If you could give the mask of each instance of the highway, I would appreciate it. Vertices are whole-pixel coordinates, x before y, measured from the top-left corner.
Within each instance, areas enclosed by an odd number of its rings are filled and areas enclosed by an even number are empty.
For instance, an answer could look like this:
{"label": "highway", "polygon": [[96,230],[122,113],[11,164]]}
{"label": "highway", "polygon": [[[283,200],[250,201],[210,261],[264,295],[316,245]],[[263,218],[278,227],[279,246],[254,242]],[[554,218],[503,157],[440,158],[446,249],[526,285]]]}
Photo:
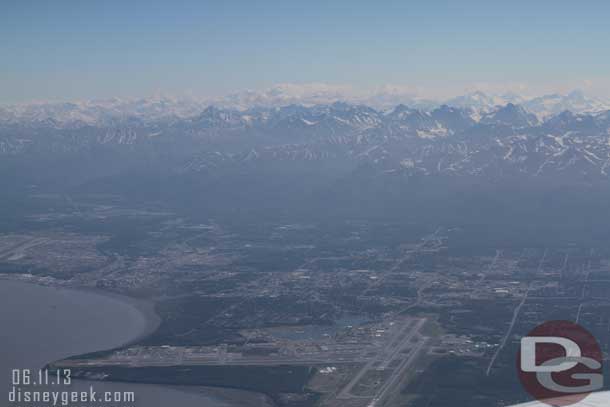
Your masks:
{"label": "highway", "polygon": [[500,345],[494,354],[490,362],[486,371],[486,376],[489,376],[495,362],[502,350],[505,346],[516,323],[517,322],[520,311],[526,302],[530,290],[529,286],[528,289],[523,297],[522,301],[518,305],[515,309],[513,313],[513,317],[511,321],[510,325]]}

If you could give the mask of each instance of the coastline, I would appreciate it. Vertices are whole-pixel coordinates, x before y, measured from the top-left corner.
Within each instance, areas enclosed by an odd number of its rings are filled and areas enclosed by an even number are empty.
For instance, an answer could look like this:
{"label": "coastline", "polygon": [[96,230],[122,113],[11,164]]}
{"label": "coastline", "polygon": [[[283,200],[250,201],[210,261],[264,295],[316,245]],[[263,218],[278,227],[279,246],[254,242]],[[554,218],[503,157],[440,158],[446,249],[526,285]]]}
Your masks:
{"label": "coastline", "polygon": [[[134,344],[152,334],[160,326],[161,318],[155,311],[155,302],[151,299],[132,297],[127,295],[93,287],[59,284],[49,280],[38,280],[29,276],[0,274],[0,284],[4,281],[47,288],[68,292],[78,292],[100,297],[104,297],[131,306],[143,320],[143,329],[135,336],[122,343],[108,347],[103,347],[84,354],[109,351]],[[275,407],[274,403],[265,394],[238,389],[229,389],[220,387],[177,385],[168,385],[149,383],[138,383],[137,387],[165,389],[182,393],[197,395],[207,402],[214,406],[220,403],[217,407],[227,407],[256,404],[262,407]],[[79,379],[78,382],[85,383],[94,382],[133,386],[137,384],[122,381],[98,381],[91,379]],[[47,360],[47,366],[82,354],[77,352],[75,354],[56,360]]]}
{"label": "coastline", "polygon": [[118,348],[128,346],[138,342],[146,338],[155,332],[161,324],[161,317],[155,312],[155,302],[151,299],[138,298],[119,293],[104,290],[99,288],[83,286],[71,286],[66,288],[101,296],[113,299],[122,302],[131,306],[141,314],[145,322],[145,325],[141,333],[134,338],[114,348]]}
{"label": "coastline", "polygon": [[139,298],[94,287],[63,284],[54,284],[47,281],[41,281],[35,278],[30,278],[23,275],[18,275],[0,274],[0,280],[16,282],[63,290],[79,292],[85,292],[94,295],[113,299],[113,300],[127,304],[139,312],[144,322],[144,327],[141,332],[135,337],[117,346],[107,349],[101,349],[98,351],[104,351],[131,345],[149,336],[157,330],[161,323],[161,319],[155,310],[155,302],[151,299]]}

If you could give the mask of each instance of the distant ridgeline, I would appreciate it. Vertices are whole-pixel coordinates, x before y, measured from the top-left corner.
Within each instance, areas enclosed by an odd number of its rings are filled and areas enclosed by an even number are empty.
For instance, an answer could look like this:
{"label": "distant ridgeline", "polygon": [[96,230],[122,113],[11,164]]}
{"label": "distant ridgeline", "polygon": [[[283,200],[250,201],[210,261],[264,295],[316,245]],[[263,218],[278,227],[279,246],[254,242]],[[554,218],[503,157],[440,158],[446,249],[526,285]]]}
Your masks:
{"label": "distant ridgeline", "polygon": [[0,170],[11,177],[1,177],[0,186],[5,194],[2,224],[9,224],[16,214],[28,210],[23,198],[35,193],[103,194],[120,196],[128,202],[157,202],[173,211],[203,218],[264,216],[291,218],[386,218],[404,221],[432,221],[443,224],[497,225],[495,229],[535,223],[547,229],[548,235],[572,233],[598,227],[608,211],[604,202],[609,202],[610,112],[536,115],[516,103],[476,110],[445,105],[426,111],[400,105],[386,112],[361,105],[336,103],[328,105],[257,108],[242,111],[209,107],[197,115],[186,117],[159,115],[149,119],[137,116],[113,116],[84,121],[77,116],[62,120],[0,115]]}

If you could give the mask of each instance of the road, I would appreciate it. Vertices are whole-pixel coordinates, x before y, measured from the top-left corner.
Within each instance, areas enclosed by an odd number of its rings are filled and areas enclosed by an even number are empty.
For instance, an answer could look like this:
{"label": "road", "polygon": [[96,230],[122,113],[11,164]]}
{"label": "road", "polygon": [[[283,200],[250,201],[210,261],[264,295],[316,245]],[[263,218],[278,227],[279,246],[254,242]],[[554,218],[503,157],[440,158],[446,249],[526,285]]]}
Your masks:
{"label": "road", "polygon": [[[502,350],[505,347],[508,340],[517,321],[521,309],[527,300],[531,287],[531,283],[528,287],[526,292],[521,301],[514,310],[513,315],[509,328],[500,345],[494,354],[490,362],[486,371],[486,376],[489,376],[494,364]],[[544,252],[539,262],[537,269],[537,275],[541,272],[545,261],[548,254],[548,247]]]}
{"label": "road", "polygon": [[507,332],[502,341],[500,345],[494,354],[489,364],[486,372],[486,376],[489,376],[495,362],[500,353],[505,346],[507,342],[518,319],[519,314],[521,309],[527,300],[531,285],[527,290],[522,300],[515,309],[513,313],[513,317]]}

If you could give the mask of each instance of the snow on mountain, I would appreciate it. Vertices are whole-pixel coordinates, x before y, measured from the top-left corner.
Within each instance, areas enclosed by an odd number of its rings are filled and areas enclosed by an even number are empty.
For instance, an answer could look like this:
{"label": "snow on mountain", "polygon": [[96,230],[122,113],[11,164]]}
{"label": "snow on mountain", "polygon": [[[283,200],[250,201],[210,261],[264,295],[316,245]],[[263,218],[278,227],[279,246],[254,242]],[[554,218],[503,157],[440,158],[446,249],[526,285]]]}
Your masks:
{"label": "snow on mountain", "polygon": [[522,106],[509,103],[505,106],[501,106],[486,114],[481,118],[480,123],[485,124],[496,124],[514,127],[516,128],[529,127],[538,124],[538,120],[535,115],[526,111]]}
{"label": "snow on mountain", "polygon": [[430,109],[439,105],[435,101],[419,97],[414,89],[402,86],[384,86],[366,91],[358,90],[350,86],[332,85],[321,83],[299,84],[286,83],[277,85],[258,91],[247,90],[212,100],[215,105],[243,110],[254,107],[275,107],[296,104],[307,106],[326,104],[331,104],[337,102],[348,102],[354,104],[362,104],[382,110],[390,109],[399,104],[404,104],[416,108]]}
{"label": "snow on mountain", "polygon": [[448,105],[458,107],[473,109],[475,113],[474,117],[478,119],[485,114],[490,112],[498,106],[504,106],[508,104],[520,105],[528,111],[534,114],[540,119],[545,119],[567,110],[576,113],[594,113],[604,111],[610,109],[610,102],[588,97],[581,90],[575,90],[566,95],[556,94],[552,94],[536,97],[526,97],[513,93],[506,93],[497,95],[489,94],[478,91],[455,97],[445,102]]}
{"label": "snow on mountain", "polygon": [[575,90],[566,95],[552,94],[534,98],[524,102],[523,105],[527,110],[542,118],[546,118],[560,113],[564,111],[570,111],[574,113],[593,113],[608,110],[610,109],[610,102],[605,102],[601,100],[587,97],[581,90]]}
{"label": "snow on mountain", "polygon": [[438,101],[427,98],[423,98],[419,96],[417,91],[409,87],[399,86],[391,86],[387,85],[377,89],[366,95],[361,96],[357,101],[362,104],[370,106],[380,110],[392,110],[395,106],[403,104],[410,107],[428,111],[433,109],[439,105]]}
{"label": "snow on mountain", "polygon": [[161,97],[133,99],[121,99],[117,98],[74,102],[39,102],[7,106],[0,110],[0,121],[7,123],[25,122],[34,123],[42,123],[52,119],[58,126],[67,125],[92,125],[135,118],[150,121],[173,118],[184,118],[194,116],[204,110],[208,103],[194,99]]}
{"label": "snow on mountain", "polygon": [[475,91],[452,98],[444,102],[445,105],[471,110],[470,117],[476,121],[478,121],[485,115],[493,111],[499,106],[503,106],[510,104],[519,105],[523,103],[525,98],[515,93],[491,94],[485,93],[481,91]]}
{"label": "snow on mountain", "polygon": [[350,86],[331,85],[320,83],[298,84],[285,83],[287,84],[278,84],[266,89],[259,91],[248,90],[231,94],[227,96],[215,99],[213,103],[220,106],[234,108],[240,110],[247,109],[253,107],[273,107],[284,106],[294,104],[299,104],[308,106],[320,104],[330,104],[339,101],[351,101],[355,99],[355,95],[353,90]]}
{"label": "snow on mountain", "polygon": [[245,91],[217,98],[171,97],[162,96],[134,99],[121,99],[117,98],[74,102],[40,102],[0,107],[0,123],[29,123],[35,125],[54,122],[56,126],[79,126],[138,120],[150,122],[198,117],[209,105],[240,111],[277,108],[292,105],[310,106],[321,105],[331,105],[338,102],[369,106],[380,111],[392,111],[397,105],[404,105],[410,108],[428,112],[445,105],[455,108],[468,110],[471,118],[477,121],[496,110],[498,106],[519,105],[529,112],[533,113],[540,119],[546,119],[567,110],[576,114],[598,112],[610,110],[610,103],[588,97],[581,91],[575,91],[565,95],[554,94],[531,98],[527,98],[515,93],[492,94],[476,91],[452,98],[443,103],[418,96],[418,92],[408,87],[387,86],[367,91],[360,91],[348,86],[343,86],[315,83],[311,84],[281,84],[259,91]]}
{"label": "snow on mountain", "polygon": [[452,132],[460,132],[470,127],[474,124],[474,120],[471,118],[472,114],[470,109],[462,109],[453,107],[446,105],[442,105],[430,113],[432,118],[443,125],[445,127],[452,130]]}
{"label": "snow on mountain", "polygon": [[[339,102],[330,104],[307,106],[294,104],[282,107],[259,107],[242,110],[233,108],[207,107],[200,110],[193,105],[170,99],[128,102],[117,100],[94,103],[68,103],[3,110],[0,116],[19,119],[0,126],[0,153],[6,155],[73,153],[104,147],[137,154],[141,151],[166,151],[169,145],[186,154],[203,151],[210,147],[227,150],[222,155],[210,154],[195,157],[187,167],[212,169],[222,161],[223,166],[239,161],[276,160],[318,160],[334,158],[341,160],[364,160],[370,168],[386,173],[399,173],[428,175],[505,177],[509,176],[550,177],[560,175],[564,180],[582,177],[607,177],[610,172],[610,115],[608,111],[595,114],[564,112],[541,121],[521,105],[510,103],[493,107],[482,113],[478,122],[472,119],[472,109],[444,105],[432,110],[417,109],[401,104],[386,113],[368,106]],[[480,101],[489,100],[481,94],[474,97]],[[71,121],[89,124],[66,126]]]}

